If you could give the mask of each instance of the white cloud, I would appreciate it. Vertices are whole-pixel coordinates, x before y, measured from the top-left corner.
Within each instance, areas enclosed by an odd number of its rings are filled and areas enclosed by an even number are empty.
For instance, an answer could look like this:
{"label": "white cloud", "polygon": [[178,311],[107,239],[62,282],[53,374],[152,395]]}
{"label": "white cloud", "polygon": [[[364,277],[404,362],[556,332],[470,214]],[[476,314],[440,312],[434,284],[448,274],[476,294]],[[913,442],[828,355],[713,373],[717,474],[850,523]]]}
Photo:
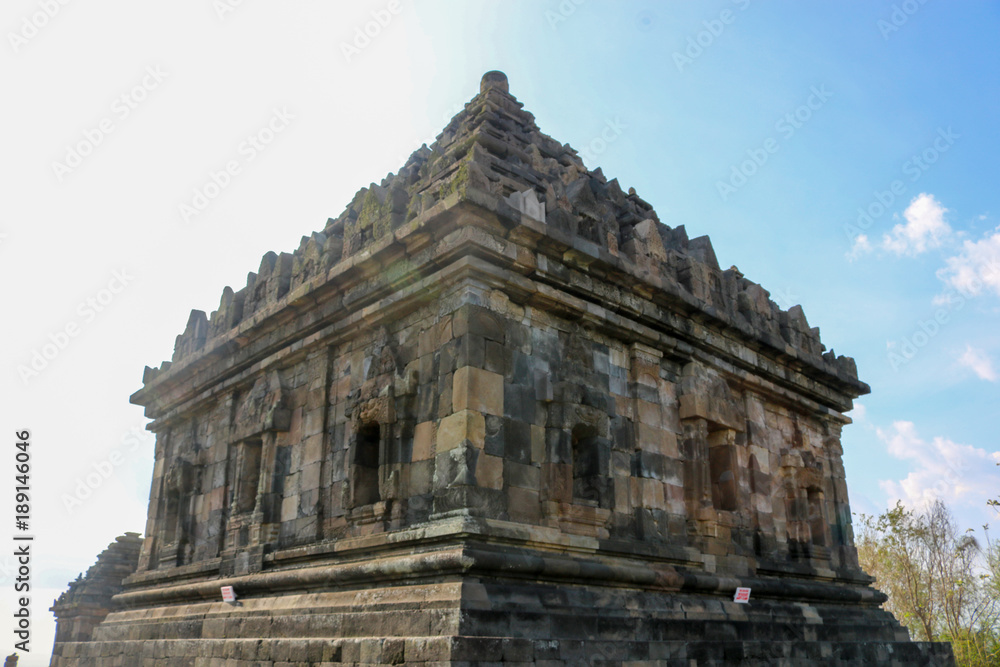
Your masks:
{"label": "white cloud", "polygon": [[864,254],[871,252],[872,246],[867,235],[863,234],[859,234],[855,239],[851,251],[847,255],[848,260],[852,261]]}
{"label": "white cloud", "polygon": [[983,350],[967,345],[965,352],[959,358],[960,364],[969,368],[980,378],[987,381],[994,382],[998,380],[998,376],[991,359]]}
{"label": "white cloud", "polygon": [[882,247],[897,254],[917,255],[929,249],[939,247],[943,239],[952,233],[951,227],[944,219],[944,215],[947,211],[931,194],[922,193],[912,200],[903,213],[906,223],[894,225],[891,233],[883,236]]}
{"label": "white cloud", "polygon": [[877,429],[877,436],[887,444],[889,453],[897,459],[913,461],[913,469],[903,480],[881,480],[880,487],[889,495],[890,505],[899,499],[910,507],[922,508],[938,498],[950,506],[959,505],[985,506],[986,499],[995,498],[1000,484],[1000,469],[995,464],[1000,461],[1000,452],[991,452],[968,445],[956,443],[946,438],[936,437],[930,443],[920,438],[913,423],[906,421],[896,421],[890,430]]}
{"label": "white cloud", "polygon": [[848,414],[854,421],[858,421],[865,420],[867,415],[867,410],[866,406],[861,403],[855,402],[852,409]]}
{"label": "white cloud", "polygon": [[938,277],[950,287],[967,296],[976,296],[990,289],[1000,297],[1000,227],[980,240],[975,242],[966,240],[963,244],[963,250],[961,254],[946,259],[946,267],[938,271]]}

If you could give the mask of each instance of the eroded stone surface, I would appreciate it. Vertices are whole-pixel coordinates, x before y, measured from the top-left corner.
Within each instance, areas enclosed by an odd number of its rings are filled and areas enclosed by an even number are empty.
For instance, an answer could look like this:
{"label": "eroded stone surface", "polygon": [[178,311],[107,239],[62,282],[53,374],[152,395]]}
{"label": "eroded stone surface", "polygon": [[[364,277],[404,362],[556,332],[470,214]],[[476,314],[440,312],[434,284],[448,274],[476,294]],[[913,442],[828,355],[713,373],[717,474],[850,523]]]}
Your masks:
{"label": "eroded stone surface", "polygon": [[[491,71],[474,98],[432,145],[416,151],[400,172],[359,191],[346,211],[289,253],[268,253],[240,291],[225,288],[219,309],[209,316],[194,310],[169,362],[147,372],[133,402],[144,405],[158,439],[148,521],[137,567],[105,618],[88,632],[57,639],[53,666],[153,665],[544,664],[550,665],[951,664],[948,646],[911,643],[858,566],[839,440],[853,399],[868,391],[851,360],[826,350],[799,307],[783,311],[735,268],[721,271],[709,241],[660,224],[649,203],[585,166],[574,151],[544,135],[508,91],[506,76]],[[731,602],[736,586],[753,587],[750,605]],[[241,606],[221,602],[222,585],[235,586]]]}

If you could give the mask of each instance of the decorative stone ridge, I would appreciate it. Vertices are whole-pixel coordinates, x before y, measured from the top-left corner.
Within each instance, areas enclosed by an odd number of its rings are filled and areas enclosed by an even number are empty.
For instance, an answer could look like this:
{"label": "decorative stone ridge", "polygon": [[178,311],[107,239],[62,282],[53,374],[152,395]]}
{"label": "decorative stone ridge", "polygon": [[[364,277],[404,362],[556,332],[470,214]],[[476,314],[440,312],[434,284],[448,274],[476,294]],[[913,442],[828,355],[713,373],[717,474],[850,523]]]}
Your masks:
{"label": "decorative stone ridge", "polygon": [[[138,566],[91,633],[64,632],[61,610],[53,667],[409,664],[682,665],[952,665],[949,645],[912,643],[857,563],[839,438],[854,398],[868,392],[851,359],[827,352],[798,306],[783,312],[735,268],[721,272],[709,241],[662,225],[648,203],[584,166],[575,151],[540,133],[499,72],[489,72],[478,94],[431,145],[415,152],[399,173],[359,191],[346,211],[290,254],[268,253],[240,291],[225,288],[218,311],[192,314],[169,362],[147,372],[132,401],[144,406],[157,440],[149,513]],[[736,587],[751,587],[749,604],[733,602]],[[239,602],[223,602],[222,586],[232,586]]]}
{"label": "decorative stone ridge", "polygon": [[123,590],[123,580],[136,572],[142,541],[138,533],[127,533],[119,537],[98,556],[97,561],[86,573],[70,583],[69,588],[55,600],[51,609],[57,619],[56,644],[71,642],[84,642],[92,639],[94,629],[107,615],[112,607],[112,598]]}

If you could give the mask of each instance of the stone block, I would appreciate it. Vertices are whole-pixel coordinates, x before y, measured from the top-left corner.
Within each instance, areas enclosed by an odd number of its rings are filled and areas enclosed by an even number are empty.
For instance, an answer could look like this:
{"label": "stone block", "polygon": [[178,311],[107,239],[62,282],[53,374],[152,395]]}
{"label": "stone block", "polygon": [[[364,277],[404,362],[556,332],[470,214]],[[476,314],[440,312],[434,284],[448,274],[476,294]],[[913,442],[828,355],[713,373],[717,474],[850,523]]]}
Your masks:
{"label": "stone block", "polygon": [[454,316],[454,335],[458,337],[470,333],[478,335],[490,340],[503,344],[506,340],[506,336],[503,318],[485,308],[474,305],[468,305],[461,308]]}
{"label": "stone block", "polygon": [[531,463],[541,463],[545,457],[545,429],[532,423],[530,426],[531,458]]}
{"label": "stone block", "polygon": [[485,362],[486,339],[481,336],[473,334],[467,334],[458,339],[457,345],[455,351],[455,365],[456,369],[467,366],[483,369]]}
{"label": "stone block", "polygon": [[681,419],[702,418],[721,427],[742,431],[745,427],[745,420],[741,418],[735,409],[725,402],[711,400],[708,396],[693,394],[681,395],[679,402],[679,415]]}
{"label": "stone block", "polygon": [[[477,483],[481,486],[494,489],[499,489],[503,487],[505,464],[503,457],[492,456],[484,453],[477,458],[475,478]],[[508,463],[507,465],[517,465]]]}
{"label": "stone block", "polygon": [[476,484],[476,466],[481,454],[481,450],[471,445],[468,441],[464,442],[453,448],[441,451],[435,458],[434,475],[434,485],[435,489]]}
{"label": "stone block", "polygon": [[529,463],[532,459],[532,425],[524,422],[503,417],[503,437],[504,443],[503,456],[509,460],[521,463]]}
{"label": "stone block", "polygon": [[529,464],[518,463],[512,460],[508,459],[505,465],[504,475],[506,479],[506,484],[510,486],[533,490],[538,490],[540,487],[540,467]]}
{"label": "stone block", "polygon": [[506,492],[508,499],[507,503],[508,511],[511,520],[534,524],[541,520],[541,509],[538,490],[515,487],[509,487]]}
{"label": "stone block", "polygon": [[426,421],[417,424],[414,430],[414,436],[411,460],[415,462],[431,459],[435,452],[435,446],[437,427],[436,421]]}
{"label": "stone block", "polygon": [[505,374],[505,359],[507,355],[507,349],[501,344],[491,340],[486,340],[485,343],[483,368],[488,371],[501,375]]}
{"label": "stone block", "polygon": [[504,418],[492,415],[486,415],[485,420],[485,440],[484,449],[487,454],[503,457],[505,453],[505,437]]}
{"label": "stone block", "polygon": [[287,496],[282,500],[281,505],[280,519],[282,522],[291,521],[298,517],[299,497],[296,493],[296,495]]}
{"label": "stone block", "polygon": [[451,644],[449,638],[443,637],[420,637],[405,640],[404,654],[406,663],[416,663],[443,662],[449,660],[451,656]]}
{"label": "stone block", "polygon": [[501,374],[488,371],[470,366],[465,366],[455,371],[452,395],[452,406],[454,411],[473,410],[486,414],[503,416],[504,388],[504,382]]}
{"label": "stone block", "polygon": [[438,454],[459,446],[466,442],[479,449],[484,448],[486,435],[484,415],[479,412],[464,409],[440,420],[436,435],[436,450]]}
{"label": "stone block", "polygon": [[324,443],[324,438],[322,432],[306,437],[302,448],[301,463],[302,466],[307,466],[321,461],[323,457]]}

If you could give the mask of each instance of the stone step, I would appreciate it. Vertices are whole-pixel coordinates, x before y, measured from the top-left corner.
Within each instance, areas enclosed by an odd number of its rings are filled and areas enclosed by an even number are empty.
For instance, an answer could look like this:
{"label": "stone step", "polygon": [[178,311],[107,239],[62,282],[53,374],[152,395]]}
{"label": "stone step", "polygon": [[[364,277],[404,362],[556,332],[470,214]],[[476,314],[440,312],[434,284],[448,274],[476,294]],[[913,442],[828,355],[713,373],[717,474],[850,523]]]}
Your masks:
{"label": "stone step", "polygon": [[51,667],[345,667],[407,664],[412,665],[451,667],[534,665],[544,667],[593,666],[666,667],[710,667],[726,665],[789,667],[820,665],[878,665],[904,667],[947,667],[954,664],[945,645],[906,642],[782,642],[730,641],[669,641],[665,642],[541,640],[491,637],[410,637],[406,638],[319,639],[311,638],[173,640],[70,643],[61,644],[61,654],[54,659]]}

